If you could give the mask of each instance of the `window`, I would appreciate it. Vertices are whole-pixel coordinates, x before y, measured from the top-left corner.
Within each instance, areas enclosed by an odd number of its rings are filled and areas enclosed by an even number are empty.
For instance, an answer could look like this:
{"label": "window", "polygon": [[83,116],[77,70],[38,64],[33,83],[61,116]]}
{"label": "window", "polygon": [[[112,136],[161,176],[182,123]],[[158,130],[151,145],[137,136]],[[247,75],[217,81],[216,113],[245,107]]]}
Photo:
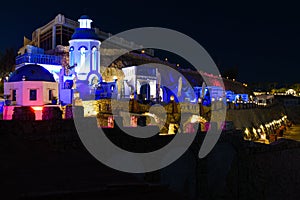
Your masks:
{"label": "window", "polygon": [[49,100],[51,101],[53,97],[53,90],[49,90]]}
{"label": "window", "polygon": [[97,49],[98,48],[94,47],[92,49],[92,70],[95,71],[97,70],[97,58],[98,52],[97,54]]}
{"label": "window", "polygon": [[29,94],[29,100],[32,101],[36,101],[37,99],[37,90],[35,89],[30,89]]}
{"label": "window", "polygon": [[16,101],[16,90],[12,90],[12,101]]}
{"label": "window", "polygon": [[81,54],[80,63],[80,67],[82,67],[82,69],[85,65],[85,61],[87,50],[87,48],[83,46],[79,48],[79,50]]}
{"label": "window", "polygon": [[69,53],[70,66],[73,66],[74,64],[74,47],[72,46],[71,48],[70,46]]}

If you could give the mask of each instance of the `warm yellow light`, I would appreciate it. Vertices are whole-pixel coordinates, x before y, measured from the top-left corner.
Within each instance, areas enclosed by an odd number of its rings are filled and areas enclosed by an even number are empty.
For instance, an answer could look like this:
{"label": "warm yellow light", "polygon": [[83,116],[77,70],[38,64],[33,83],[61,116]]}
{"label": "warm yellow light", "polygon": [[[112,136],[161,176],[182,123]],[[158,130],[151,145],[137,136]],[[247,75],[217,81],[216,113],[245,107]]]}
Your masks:
{"label": "warm yellow light", "polygon": [[190,120],[191,124],[192,123],[200,122],[200,116],[196,115],[192,115],[191,119]]}
{"label": "warm yellow light", "polygon": [[174,101],[174,96],[172,96],[174,95],[170,96],[170,100],[173,101]]}
{"label": "warm yellow light", "polygon": [[257,132],[255,128],[252,129],[252,130],[255,136],[257,136]]}
{"label": "warm yellow light", "polygon": [[202,99],[200,98],[198,98],[198,103],[202,103]]}
{"label": "warm yellow light", "polygon": [[130,96],[131,101],[132,100],[134,99],[134,95],[132,93]]}
{"label": "warm yellow light", "polygon": [[144,54],[145,52],[145,50],[142,50],[141,53]]}
{"label": "warm yellow light", "polygon": [[257,130],[258,133],[261,133],[261,129],[259,127]]}
{"label": "warm yellow light", "polygon": [[261,134],[261,138],[262,140],[266,140],[266,134],[262,133],[264,134]]}
{"label": "warm yellow light", "polygon": [[43,110],[43,106],[32,106],[31,108],[35,111],[39,111]]}
{"label": "warm yellow light", "polygon": [[250,133],[247,127],[245,130],[246,131],[244,131],[247,136],[249,136],[249,132]]}

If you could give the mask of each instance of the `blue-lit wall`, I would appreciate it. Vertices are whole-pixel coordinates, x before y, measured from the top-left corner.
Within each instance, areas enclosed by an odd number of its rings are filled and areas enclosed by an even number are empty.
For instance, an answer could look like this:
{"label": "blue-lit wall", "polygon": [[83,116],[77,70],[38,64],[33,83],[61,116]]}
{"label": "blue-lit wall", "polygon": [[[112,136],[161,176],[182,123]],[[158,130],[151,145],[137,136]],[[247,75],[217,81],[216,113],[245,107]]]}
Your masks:
{"label": "blue-lit wall", "polygon": [[72,69],[76,71],[78,81],[87,81],[91,82],[91,77],[95,75],[100,79],[100,41],[91,39],[74,39],[69,41],[70,46],[69,49],[69,65],[71,66],[75,65],[77,66]]}
{"label": "blue-lit wall", "polygon": [[95,99],[97,100],[102,99],[113,98],[117,98],[118,89],[117,86],[117,82],[100,82],[98,86],[95,91]]}
{"label": "blue-lit wall", "polygon": [[0,114],[3,113],[3,107],[5,102],[4,101],[0,101]]}

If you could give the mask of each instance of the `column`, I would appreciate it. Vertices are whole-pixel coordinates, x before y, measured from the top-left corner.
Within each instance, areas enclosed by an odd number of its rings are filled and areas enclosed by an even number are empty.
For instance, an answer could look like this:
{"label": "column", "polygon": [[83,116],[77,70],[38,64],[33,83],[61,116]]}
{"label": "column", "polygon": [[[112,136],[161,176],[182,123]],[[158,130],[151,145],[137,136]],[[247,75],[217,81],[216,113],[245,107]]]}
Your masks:
{"label": "column", "polygon": [[56,28],[55,24],[52,28],[52,48],[53,50],[56,46]]}

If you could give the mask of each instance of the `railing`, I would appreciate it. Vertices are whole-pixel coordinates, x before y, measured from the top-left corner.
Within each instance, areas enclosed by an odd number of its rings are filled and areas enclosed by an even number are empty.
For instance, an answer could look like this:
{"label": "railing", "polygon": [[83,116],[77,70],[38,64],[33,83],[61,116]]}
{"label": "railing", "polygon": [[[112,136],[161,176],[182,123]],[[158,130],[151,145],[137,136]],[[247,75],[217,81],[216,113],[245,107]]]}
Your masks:
{"label": "railing", "polygon": [[16,57],[16,65],[19,65],[23,63],[33,63],[46,64],[57,65],[61,65],[62,59],[62,57],[60,56],[49,55],[43,54],[33,54],[27,53]]}

